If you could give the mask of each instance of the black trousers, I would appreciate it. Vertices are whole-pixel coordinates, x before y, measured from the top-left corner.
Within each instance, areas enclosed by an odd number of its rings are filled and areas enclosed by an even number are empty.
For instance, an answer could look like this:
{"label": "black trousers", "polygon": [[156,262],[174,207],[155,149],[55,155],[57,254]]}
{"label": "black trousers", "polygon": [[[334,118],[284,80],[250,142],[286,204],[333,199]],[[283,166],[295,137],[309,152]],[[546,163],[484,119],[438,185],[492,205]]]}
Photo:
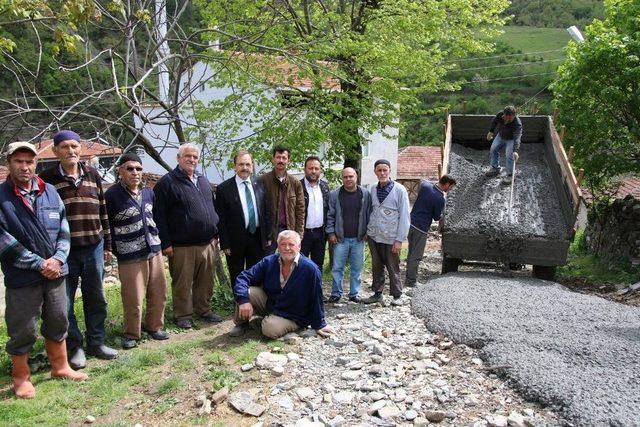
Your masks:
{"label": "black trousers", "polygon": [[322,273],[324,263],[325,249],[327,239],[324,231],[324,227],[317,227],[319,228],[311,229],[305,228],[304,235],[301,245],[301,253],[306,256],[311,258],[312,261],[317,265]]}
{"label": "black trousers", "polygon": [[227,265],[229,271],[232,289],[235,284],[236,278],[240,273],[256,264],[265,256],[265,252],[262,246],[261,239],[260,228],[257,228],[255,233],[251,234],[246,230],[241,238],[245,244],[235,245],[231,250],[231,255],[226,256]]}

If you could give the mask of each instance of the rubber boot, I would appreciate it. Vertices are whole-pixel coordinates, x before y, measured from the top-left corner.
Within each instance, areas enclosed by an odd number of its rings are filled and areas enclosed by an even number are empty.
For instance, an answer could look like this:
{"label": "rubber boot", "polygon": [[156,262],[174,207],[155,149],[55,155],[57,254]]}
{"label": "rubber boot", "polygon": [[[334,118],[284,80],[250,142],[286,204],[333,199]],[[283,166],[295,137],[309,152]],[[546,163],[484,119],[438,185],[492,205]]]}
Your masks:
{"label": "rubber boot", "polygon": [[76,381],[83,381],[87,379],[89,375],[75,371],[69,366],[67,358],[66,339],[60,342],[56,342],[45,338],[45,348],[51,364],[51,378],[57,378],[68,379]]}
{"label": "rubber boot", "polygon": [[28,354],[17,356],[13,355],[11,356],[13,364],[12,375],[13,386],[16,396],[21,399],[31,399],[35,397],[35,389],[33,385],[30,381],[30,369],[28,363]]}

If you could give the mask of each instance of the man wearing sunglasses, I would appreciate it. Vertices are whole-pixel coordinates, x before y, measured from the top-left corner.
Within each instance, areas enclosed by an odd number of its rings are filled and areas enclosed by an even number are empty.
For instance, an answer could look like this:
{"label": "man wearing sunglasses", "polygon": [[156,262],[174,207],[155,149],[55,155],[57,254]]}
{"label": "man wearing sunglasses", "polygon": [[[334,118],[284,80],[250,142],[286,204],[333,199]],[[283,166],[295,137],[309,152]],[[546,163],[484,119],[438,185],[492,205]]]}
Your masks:
{"label": "man wearing sunglasses", "polygon": [[[121,292],[124,316],[124,331],[122,345],[125,350],[136,347],[143,328],[154,340],[166,340],[169,336],[163,329],[167,287],[159,233],[153,217],[153,204],[156,197],[151,189],[141,187],[143,170],[139,156],[133,153],[125,153],[118,162],[119,182],[107,190],[105,194],[113,244],[113,251],[118,261],[118,268],[121,285]],[[143,303],[146,297],[146,314],[142,323]]]}

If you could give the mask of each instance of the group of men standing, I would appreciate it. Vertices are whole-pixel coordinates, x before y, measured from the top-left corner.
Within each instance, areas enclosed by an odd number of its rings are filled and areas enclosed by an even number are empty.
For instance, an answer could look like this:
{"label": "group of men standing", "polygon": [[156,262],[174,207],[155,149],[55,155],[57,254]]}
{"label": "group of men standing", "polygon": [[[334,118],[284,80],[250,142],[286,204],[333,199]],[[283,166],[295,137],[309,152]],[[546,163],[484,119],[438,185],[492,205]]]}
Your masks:
{"label": "group of men standing", "polygon": [[[38,151],[34,145],[22,142],[9,144],[6,152],[10,177],[0,187],[0,255],[7,291],[6,321],[9,340],[6,347],[14,362],[13,381],[17,397],[29,398],[35,395],[26,359],[36,339],[36,326],[40,316],[53,376],[81,380],[88,377],[73,370],[86,367],[86,353],[102,359],[115,359],[119,352],[105,345],[105,323],[107,308],[103,287],[104,265],[114,254],[118,262],[124,318],[122,348],[135,348],[144,331],[157,341],[170,338],[164,327],[167,285],[164,273],[164,255],[168,257],[171,278],[173,318],[179,328],[192,328],[194,317],[206,322],[222,321],[210,308],[219,247],[225,255],[236,301],[233,335],[241,336],[253,314],[264,315],[261,325],[264,335],[274,338],[308,325],[324,336],[334,331],[325,322],[321,280],[327,239],[330,243],[332,288],[328,301],[337,302],[342,298],[342,281],[347,263],[350,267],[349,301],[371,303],[382,300],[386,269],[390,279],[391,294],[396,302],[402,295],[399,264],[401,244],[409,235],[410,245],[406,284],[412,285],[431,221],[440,217],[444,203],[444,195],[456,182],[445,174],[438,184],[423,183],[411,216],[406,188],[390,179],[391,165],[387,160],[378,160],[373,168],[379,183],[368,190],[358,185],[357,171],[349,167],[342,170],[342,186],[332,191],[322,178],[322,163],[317,156],[307,158],[304,165],[305,176],[302,181],[287,173],[291,153],[286,147],[276,147],[272,154],[273,170],[255,179],[252,155],[242,150],[234,156],[235,175],[218,186],[215,196],[209,181],[196,170],[200,160],[200,149],[191,143],[179,146],[176,168],[161,178],[153,189],[141,187],[143,167],[137,154],[125,153],[117,162],[119,181],[104,192],[98,172],[80,161],[81,145],[78,133],[63,130],[54,135],[54,152],[60,161],[39,175],[35,174]],[[363,300],[359,297],[365,242],[370,246],[373,273],[372,296]],[[86,332],[84,340],[73,309],[77,287],[81,289]]]}

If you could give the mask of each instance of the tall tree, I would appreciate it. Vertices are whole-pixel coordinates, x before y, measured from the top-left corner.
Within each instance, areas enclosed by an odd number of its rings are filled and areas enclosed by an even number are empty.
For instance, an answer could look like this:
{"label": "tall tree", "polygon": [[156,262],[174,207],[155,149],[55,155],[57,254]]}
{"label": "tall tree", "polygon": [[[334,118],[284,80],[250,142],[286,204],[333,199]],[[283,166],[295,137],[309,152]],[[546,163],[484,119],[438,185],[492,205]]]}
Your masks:
{"label": "tall tree", "polygon": [[594,188],[602,187],[611,177],[628,172],[640,173],[640,18],[640,0],[605,0],[605,20],[596,20],[586,29],[585,41],[581,43],[571,42],[567,50],[566,60],[559,68],[557,80],[552,87],[560,113],[560,119],[567,129],[566,145],[575,145],[575,163],[585,169],[587,182]]}
{"label": "tall tree", "polygon": [[227,57],[226,67],[211,84],[234,89],[226,98],[198,105],[197,115],[201,122],[209,124],[210,133],[227,142],[263,150],[265,146],[277,142],[294,142],[298,151],[313,151],[322,143],[328,144],[326,155],[330,161],[344,161],[345,166],[357,166],[362,144],[368,134],[398,126],[399,113],[420,107],[418,94],[455,89],[456,85],[443,77],[456,66],[450,60],[492,50],[491,40],[505,21],[499,16],[507,4],[499,0],[451,1],[427,0],[222,0],[213,2],[195,0],[200,7],[204,19],[217,34],[223,51],[210,53],[212,58]]}

